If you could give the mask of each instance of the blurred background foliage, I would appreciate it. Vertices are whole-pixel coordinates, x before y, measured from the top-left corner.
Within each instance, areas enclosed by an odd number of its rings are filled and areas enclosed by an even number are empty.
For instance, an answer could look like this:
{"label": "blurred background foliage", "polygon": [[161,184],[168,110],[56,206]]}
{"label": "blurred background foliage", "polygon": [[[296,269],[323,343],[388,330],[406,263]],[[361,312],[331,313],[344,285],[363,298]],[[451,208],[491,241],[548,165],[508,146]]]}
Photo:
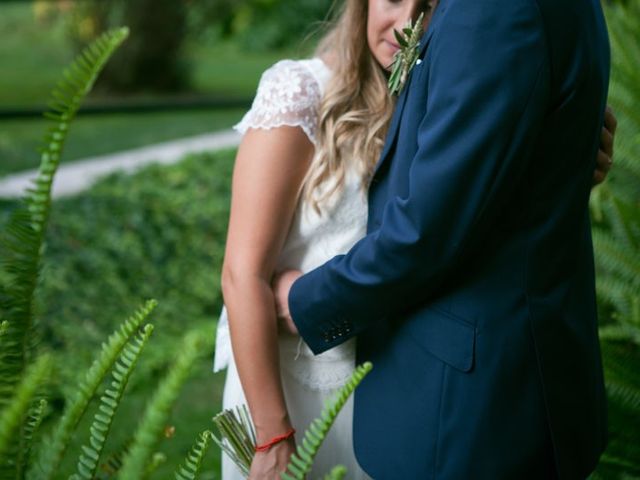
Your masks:
{"label": "blurred background foliage", "polygon": [[609,100],[618,118],[619,123],[616,140],[615,164],[606,182],[592,191],[591,202],[596,269],[596,279],[603,358],[609,405],[609,444],[594,479],[640,479],[640,108],[640,1],[630,0],[606,8],[612,52],[612,64]]}
{"label": "blurred background foliage", "polygon": [[[0,2],[0,176],[37,166],[36,150],[45,122],[24,112],[41,111],[52,85],[80,47],[111,26],[129,24],[132,34],[99,82],[87,105],[109,106],[105,112],[81,115],[73,125],[63,162],[227,128],[239,120],[245,108],[216,106],[217,98],[239,98],[249,104],[262,71],[278,59],[309,56],[329,10],[330,0],[16,0]],[[146,297],[158,298],[155,338],[129,385],[131,398],[118,417],[119,441],[124,441],[145,399],[175,356],[175,338],[193,326],[213,337],[220,304],[219,273],[226,233],[233,151],[190,156],[177,165],[149,167],[133,175],[114,174],[83,194],[55,201],[48,237],[44,273],[39,300],[46,345],[67,362],[56,380],[51,408],[59,411],[78,364],[86,365],[106,334]],[[613,57],[610,101],[619,120],[614,168],[605,184],[593,190],[592,205],[603,357],[609,395],[610,443],[595,479],[640,478],[640,249],[640,0],[606,1]],[[174,412],[175,434],[168,435],[161,447],[170,460],[184,457],[196,433],[209,426],[210,416],[219,409],[222,376],[210,374],[212,357],[201,362]],[[218,478],[219,458],[211,452],[202,478]],[[0,226],[16,202],[0,199]],[[134,107],[151,104],[159,106],[153,113]]]}
{"label": "blurred background foliage", "polygon": [[84,105],[95,110],[90,114],[83,110],[76,122],[63,161],[70,161],[96,155],[105,154],[167,140],[228,128],[238,121],[250,103],[262,71],[281,58],[301,58],[313,51],[315,36],[328,12],[329,0],[6,0],[0,3],[0,115],[0,175],[36,167],[38,160],[36,152],[43,124],[41,115],[51,87],[79,49],[110,26],[130,25],[132,35],[112,60]]}
{"label": "blurred background foliage", "polygon": [[[198,329],[209,341],[210,353],[196,363],[192,377],[184,388],[166,428],[173,433],[162,439],[159,449],[169,460],[158,469],[158,478],[170,478],[172,469],[185,456],[198,432],[211,427],[211,417],[220,410],[223,374],[212,374],[216,320],[222,307],[219,270],[223,256],[230,195],[230,178],[235,151],[224,151],[213,154],[192,155],[173,166],[151,166],[133,175],[115,174],[102,181],[89,191],[54,203],[49,230],[39,302],[46,343],[64,359],[55,387],[58,409],[74,384],[79,365],[87,365],[108,334],[122,318],[137,307],[143,299],[157,298],[159,302],[152,318],[155,328],[153,338],[130,381],[127,396],[106,452],[117,451],[129,438],[146,401],[177,355],[178,340],[189,330]],[[217,478],[220,460],[217,446],[213,445],[205,461],[202,478]],[[69,471],[71,464],[65,464],[60,471]]]}
{"label": "blurred background foliage", "polygon": [[150,90],[170,92],[188,90],[192,85],[193,64],[186,54],[190,44],[211,45],[232,41],[244,50],[257,52],[298,49],[306,37],[308,51],[313,34],[317,33],[328,12],[331,0],[102,0],[98,1],[36,0],[33,9],[39,21],[50,20],[60,14],[66,16],[66,31],[76,51],[107,29],[120,25],[128,25],[133,33],[130,40],[108,66],[98,85],[111,91],[128,93],[141,90]]}

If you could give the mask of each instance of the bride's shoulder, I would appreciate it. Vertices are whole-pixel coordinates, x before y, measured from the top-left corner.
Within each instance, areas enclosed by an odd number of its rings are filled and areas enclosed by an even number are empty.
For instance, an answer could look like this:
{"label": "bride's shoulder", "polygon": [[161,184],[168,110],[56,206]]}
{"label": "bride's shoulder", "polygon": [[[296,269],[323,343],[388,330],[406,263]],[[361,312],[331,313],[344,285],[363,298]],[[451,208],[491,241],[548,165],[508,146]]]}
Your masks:
{"label": "bride's shoulder", "polygon": [[319,58],[311,58],[307,59],[286,59],[280,60],[265,70],[261,77],[258,88],[258,93],[262,90],[274,90],[282,92],[286,91],[293,95],[298,94],[309,96],[322,95],[326,83],[329,77],[330,72],[325,62]]}
{"label": "bride's shoulder", "polygon": [[285,125],[290,126],[300,126],[314,144],[317,124],[318,109],[323,93],[323,88],[326,81],[325,65],[322,60],[315,58],[310,59],[298,60],[285,59],[277,62],[265,70],[261,77],[251,109],[234,128],[244,134],[248,128],[272,128]]}

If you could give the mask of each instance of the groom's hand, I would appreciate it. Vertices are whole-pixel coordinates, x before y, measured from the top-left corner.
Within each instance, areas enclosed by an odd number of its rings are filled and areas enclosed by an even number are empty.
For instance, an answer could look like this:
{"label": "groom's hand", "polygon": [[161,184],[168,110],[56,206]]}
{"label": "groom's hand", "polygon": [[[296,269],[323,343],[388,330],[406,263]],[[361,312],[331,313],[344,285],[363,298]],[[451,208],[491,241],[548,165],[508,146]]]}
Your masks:
{"label": "groom's hand", "polygon": [[593,179],[593,184],[597,185],[603,182],[607,176],[613,162],[613,150],[615,133],[617,126],[617,120],[610,106],[607,106],[605,111],[604,124],[601,134],[600,147],[598,152],[596,168]]}
{"label": "groom's hand", "polygon": [[287,270],[277,274],[272,281],[272,287],[274,294],[276,306],[276,311],[279,322],[279,328],[294,335],[298,335],[298,331],[292,319],[289,311],[288,298],[289,292],[293,284],[303,273],[297,270]]}

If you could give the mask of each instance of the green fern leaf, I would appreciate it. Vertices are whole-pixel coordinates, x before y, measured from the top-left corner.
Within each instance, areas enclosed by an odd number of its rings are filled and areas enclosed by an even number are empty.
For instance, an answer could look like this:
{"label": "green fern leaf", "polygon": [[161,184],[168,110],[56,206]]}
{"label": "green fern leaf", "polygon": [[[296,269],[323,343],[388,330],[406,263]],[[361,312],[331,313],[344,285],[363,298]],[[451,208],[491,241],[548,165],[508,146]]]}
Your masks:
{"label": "green fern leaf", "polygon": [[[2,261],[2,270],[8,274],[9,280],[3,287],[0,297],[0,309],[11,324],[6,334],[11,338],[7,344],[8,352],[0,367],[0,409],[10,401],[7,395],[18,383],[26,365],[34,358],[38,336],[35,331],[34,294],[39,275],[43,249],[44,234],[50,211],[52,181],[57,169],[69,127],[69,123],[75,116],[82,100],[93,84],[97,76],[113,52],[129,34],[127,28],[107,32],[81,53],[52,93],[54,112],[46,117],[55,121],[45,136],[38,176],[21,205],[11,216],[0,238],[3,250],[7,255]],[[82,69],[75,68],[79,64],[85,65]]]}
{"label": "green fern leaf", "polygon": [[22,475],[22,472],[26,472],[32,458],[31,454],[35,436],[41,424],[47,403],[46,399],[40,399],[28,412],[26,421],[23,428],[23,444],[19,459],[20,463],[19,469],[20,479]]}
{"label": "green fern leaf", "polygon": [[[47,441],[48,447],[42,451],[40,462],[41,470],[32,472],[32,479],[52,479],[57,472],[58,467],[66,450],[77,425],[84,414],[91,400],[108,372],[114,365],[123,348],[156,306],[158,302],[150,300],[108,337],[107,343],[103,344],[101,353],[89,369],[84,380],[80,383],[74,399],[70,401],[55,429],[51,438]],[[114,376],[118,375],[119,380],[125,379],[117,371]],[[106,423],[109,417],[101,417]]]}
{"label": "green fern leaf", "polygon": [[[599,230],[594,230],[593,235],[594,246],[600,257],[598,260],[598,267],[609,272],[615,273],[625,280],[640,284],[640,253],[634,248],[630,246],[626,246],[624,241],[617,235]],[[621,218],[617,221],[623,221]]]}
{"label": "green fern leaf", "polygon": [[[618,5],[606,9],[612,53],[613,77],[613,85],[627,88],[631,95],[637,94],[637,83],[633,85],[633,80],[638,78],[637,67],[637,60],[640,55],[640,45],[637,40],[639,7],[636,2],[630,2],[626,5]],[[625,107],[625,115],[635,122],[637,126],[640,125],[640,113],[624,100],[620,105]]]}
{"label": "green fern leaf", "polygon": [[609,99],[618,118],[615,165],[605,183],[596,189],[591,201],[591,209],[596,222],[593,229],[593,235],[597,274],[597,287],[598,299],[610,315],[602,319],[601,337],[622,339],[624,335],[640,348],[640,187],[640,110],[636,107],[640,102],[640,70],[636,64],[640,51],[640,2],[617,3],[605,7],[610,34],[612,55],[612,70]]}
{"label": "green fern leaf", "polygon": [[20,467],[16,461],[16,455],[22,449],[18,446],[21,441],[20,434],[21,427],[27,418],[35,395],[51,374],[51,358],[47,355],[42,355],[27,370],[25,376],[17,387],[11,400],[0,412],[0,463],[4,466],[13,466],[14,470]]}
{"label": "green fern leaf", "polygon": [[96,414],[90,429],[90,446],[83,446],[77,465],[77,470],[72,480],[84,479],[89,480],[94,478],[101,454],[107,437],[111,427],[114,415],[120,403],[130,376],[133,371],[142,352],[153,330],[152,324],[147,324],[139,335],[126,345],[119,358],[119,362],[114,365],[113,380],[110,388],[108,388],[101,398],[101,409],[106,415]]}
{"label": "green fern leaf", "polygon": [[[90,88],[102,67],[113,51],[122,41],[127,33],[125,29],[106,34],[99,42],[100,57],[93,62],[88,75],[77,79],[83,90],[72,98],[61,94],[63,90],[55,91],[52,96],[58,98],[56,123],[45,135],[41,155],[40,169],[36,180],[19,207],[13,212],[0,236],[0,245],[3,254],[0,269],[3,273],[3,281],[0,290],[0,310],[9,324],[3,336],[2,357],[0,364],[0,409],[9,413],[14,408],[16,399],[14,393],[27,367],[35,358],[40,336],[37,330],[37,320],[34,310],[34,295],[40,273],[45,231],[50,209],[50,197],[52,180],[57,168],[69,125],[69,121],[74,117],[83,96]],[[23,436],[29,432],[27,423],[18,439],[18,456],[11,461],[1,463],[2,475],[22,479],[25,460],[24,454],[29,451],[25,446],[30,445],[31,439]]]}
{"label": "green fern leaf", "polygon": [[192,365],[201,353],[204,342],[201,332],[195,331],[186,335],[181,346],[178,350],[178,356],[167,376],[158,387],[146,409],[133,439],[131,447],[124,459],[120,474],[120,478],[124,480],[139,480],[144,477],[146,466],[149,462],[152,453],[169,415],[170,410],[177,397],[182,386],[186,380]]}
{"label": "green fern leaf", "polygon": [[640,344],[640,336],[638,330],[627,325],[614,325],[600,327],[599,332],[600,341],[618,341],[631,340],[637,344]]}
{"label": "green fern leaf", "polygon": [[122,460],[127,450],[128,446],[125,446],[109,454],[100,467],[101,475],[102,478],[105,479],[115,478],[120,469],[122,465]]}
{"label": "green fern leaf", "polygon": [[175,480],[192,480],[196,479],[201,468],[202,462],[211,442],[213,435],[208,429],[200,434],[183,464],[179,466],[175,473]]}
{"label": "green fern leaf", "polygon": [[303,439],[302,443],[299,447],[304,453],[303,455],[293,454],[285,472],[281,476],[282,480],[303,479],[310,472],[315,456],[327,433],[341,409],[342,409],[349,397],[364,378],[372,369],[372,364],[367,362],[357,367],[348,383],[338,391],[333,398],[327,401],[323,410],[319,418],[314,420],[305,433]]}
{"label": "green fern leaf", "polygon": [[331,470],[331,472],[324,477],[324,480],[343,480],[345,477],[347,473],[347,469],[343,466],[342,465],[338,465]]}
{"label": "green fern leaf", "polygon": [[640,351],[636,344],[626,341],[602,341],[603,363],[606,381],[608,401],[609,433],[609,443],[596,472],[603,478],[610,479],[621,479],[628,475],[640,475],[640,370],[637,366],[640,362]]}

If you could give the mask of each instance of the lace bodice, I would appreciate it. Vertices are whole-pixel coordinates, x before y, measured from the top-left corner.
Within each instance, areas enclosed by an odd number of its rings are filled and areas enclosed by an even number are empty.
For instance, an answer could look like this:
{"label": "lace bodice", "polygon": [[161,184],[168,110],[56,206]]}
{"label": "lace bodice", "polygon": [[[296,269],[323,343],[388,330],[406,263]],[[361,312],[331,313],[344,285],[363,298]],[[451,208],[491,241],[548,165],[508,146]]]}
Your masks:
{"label": "lace bodice", "polygon": [[[361,187],[360,176],[354,167],[347,170],[345,186],[339,195],[334,195],[319,214],[303,200],[298,203],[289,233],[277,263],[277,270],[296,269],[307,272],[319,266],[336,255],[346,253],[354,243],[365,235],[367,211],[366,196]],[[331,72],[320,59],[295,61],[287,60],[278,62],[263,74],[252,107],[235,128],[244,134],[248,128],[275,128],[279,126],[299,126],[315,145],[318,107]],[[309,388],[321,390],[336,388],[344,384],[354,370],[355,338],[316,357],[299,338],[283,335],[279,338],[281,366]],[[226,313],[223,308],[218,327],[214,371],[226,368],[231,354],[230,341]]]}
{"label": "lace bodice", "polygon": [[312,142],[316,143],[317,111],[323,91],[324,84],[331,74],[321,59],[316,58],[308,60],[283,60],[277,63],[263,73],[251,108],[234,128],[244,134],[248,128],[260,128],[269,129],[284,126],[300,126]]}

